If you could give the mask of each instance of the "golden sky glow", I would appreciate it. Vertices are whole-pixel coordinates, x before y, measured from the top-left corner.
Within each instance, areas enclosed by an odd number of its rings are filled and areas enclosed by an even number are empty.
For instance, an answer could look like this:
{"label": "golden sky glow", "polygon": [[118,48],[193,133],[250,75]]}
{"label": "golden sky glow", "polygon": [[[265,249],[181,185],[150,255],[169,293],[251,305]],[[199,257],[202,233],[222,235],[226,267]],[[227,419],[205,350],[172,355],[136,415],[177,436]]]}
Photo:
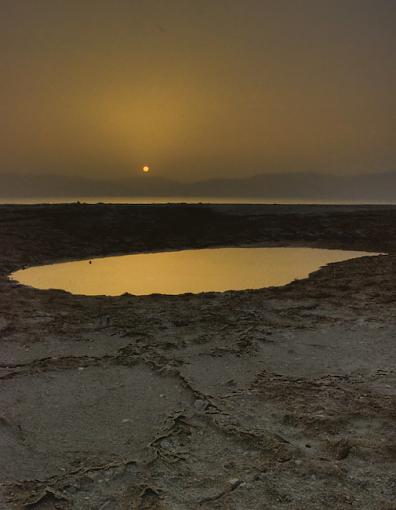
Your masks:
{"label": "golden sky glow", "polygon": [[77,174],[91,176],[129,176],[131,168],[141,168],[140,162],[149,158],[159,175],[189,180],[226,176],[243,176],[265,172],[300,170],[343,173],[390,170],[396,167],[395,131],[396,119],[396,45],[395,41],[396,3],[390,0],[249,0],[245,1],[225,0],[144,0],[85,0],[40,0],[36,2],[2,0],[0,17],[0,62],[2,79],[0,101],[0,171]]}

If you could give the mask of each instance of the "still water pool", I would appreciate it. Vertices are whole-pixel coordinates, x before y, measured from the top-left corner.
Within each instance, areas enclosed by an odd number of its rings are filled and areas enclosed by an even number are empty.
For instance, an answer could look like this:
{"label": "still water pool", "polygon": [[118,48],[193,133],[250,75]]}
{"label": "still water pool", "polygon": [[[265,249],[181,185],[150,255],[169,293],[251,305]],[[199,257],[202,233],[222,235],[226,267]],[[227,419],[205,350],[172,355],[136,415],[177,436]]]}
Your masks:
{"label": "still water pool", "polygon": [[313,271],[330,262],[337,262],[358,257],[378,254],[356,251],[304,248],[263,248],[236,248],[202,249],[118,256],[33,267],[15,272],[10,276],[22,284],[41,289],[61,289],[75,294],[86,295],[103,295],[116,296],[127,292],[136,295],[146,295],[154,293],[173,294],[250,289],[284,285],[296,279],[305,278]]}

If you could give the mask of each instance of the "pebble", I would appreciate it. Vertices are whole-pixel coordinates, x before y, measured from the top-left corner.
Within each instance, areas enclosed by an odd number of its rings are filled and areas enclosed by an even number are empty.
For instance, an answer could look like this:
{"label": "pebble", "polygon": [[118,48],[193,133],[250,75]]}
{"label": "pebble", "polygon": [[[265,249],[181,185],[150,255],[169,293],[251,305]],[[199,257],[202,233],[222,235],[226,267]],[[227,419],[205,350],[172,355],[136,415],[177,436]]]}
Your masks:
{"label": "pebble", "polygon": [[203,410],[204,412],[208,405],[208,402],[205,401],[200,399],[198,399],[194,401],[194,406],[197,410],[202,412]]}
{"label": "pebble", "polygon": [[240,483],[241,482],[240,479],[236,478],[234,478],[227,481],[231,484],[230,485],[234,486]]}

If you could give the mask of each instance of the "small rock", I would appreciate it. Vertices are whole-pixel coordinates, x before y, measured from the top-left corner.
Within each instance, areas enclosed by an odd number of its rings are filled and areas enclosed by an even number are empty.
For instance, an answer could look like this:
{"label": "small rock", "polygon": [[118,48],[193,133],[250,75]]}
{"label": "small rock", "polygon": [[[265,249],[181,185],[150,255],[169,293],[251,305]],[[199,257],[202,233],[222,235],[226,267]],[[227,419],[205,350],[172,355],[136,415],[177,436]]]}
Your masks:
{"label": "small rock", "polygon": [[242,484],[243,483],[240,479],[236,478],[235,478],[228,480],[229,484],[234,488]]}
{"label": "small rock", "polygon": [[337,442],[334,446],[335,459],[339,460],[343,460],[349,455],[351,447],[347,439],[341,439],[341,440]]}
{"label": "small rock", "polygon": [[208,402],[200,399],[198,399],[194,401],[194,406],[197,410],[201,412],[205,411],[208,406]]}

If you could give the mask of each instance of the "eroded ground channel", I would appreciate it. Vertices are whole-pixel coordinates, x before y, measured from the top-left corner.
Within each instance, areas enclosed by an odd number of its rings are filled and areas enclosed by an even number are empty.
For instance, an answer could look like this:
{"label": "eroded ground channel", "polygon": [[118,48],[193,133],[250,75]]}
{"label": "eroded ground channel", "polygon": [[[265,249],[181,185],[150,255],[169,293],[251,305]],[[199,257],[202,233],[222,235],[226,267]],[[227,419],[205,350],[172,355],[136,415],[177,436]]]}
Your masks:
{"label": "eroded ground channel", "polygon": [[[396,208],[391,206],[95,205],[73,204],[66,205],[0,206],[0,509],[73,509],[80,510],[169,509],[396,509]],[[175,295],[79,296],[60,291],[32,289],[11,281],[7,275],[24,267],[83,258],[174,249],[261,245],[331,248],[386,253],[332,264],[286,286],[247,291]]]}

